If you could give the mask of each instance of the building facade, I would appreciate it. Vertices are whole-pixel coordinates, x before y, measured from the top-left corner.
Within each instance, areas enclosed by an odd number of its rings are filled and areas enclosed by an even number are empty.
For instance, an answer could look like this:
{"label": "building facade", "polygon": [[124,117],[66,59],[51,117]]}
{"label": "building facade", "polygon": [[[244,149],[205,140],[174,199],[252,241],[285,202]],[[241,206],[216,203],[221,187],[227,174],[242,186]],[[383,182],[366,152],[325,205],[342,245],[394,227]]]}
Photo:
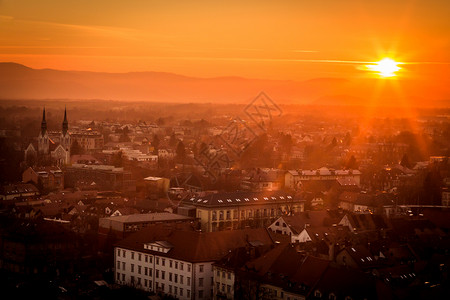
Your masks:
{"label": "building facade", "polygon": [[183,205],[188,206],[195,207],[196,211],[196,216],[200,221],[202,231],[210,232],[243,228],[251,228],[266,227],[274,221],[278,216],[295,214],[304,210],[304,201],[292,195],[281,192],[236,192],[232,193],[220,193],[194,197],[184,201]]}

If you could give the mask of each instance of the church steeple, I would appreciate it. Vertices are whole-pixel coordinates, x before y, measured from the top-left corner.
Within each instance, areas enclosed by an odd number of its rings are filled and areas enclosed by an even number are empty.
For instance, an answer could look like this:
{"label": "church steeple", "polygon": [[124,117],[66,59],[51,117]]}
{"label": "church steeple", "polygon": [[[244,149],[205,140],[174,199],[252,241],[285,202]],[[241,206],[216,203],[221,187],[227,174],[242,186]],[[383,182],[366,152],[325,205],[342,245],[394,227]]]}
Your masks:
{"label": "church steeple", "polygon": [[41,134],[44,135],[46,133],[47,129],[47,125],[45,117],[45,108],[44,106],[43,112],[43,116],[41,124]]}
{"label": "church steeple", "polygon": [[67,114],[66,109],[65,107],[64,118],[62,126],[62,133],[64,137],[68,131],[68,127]]}

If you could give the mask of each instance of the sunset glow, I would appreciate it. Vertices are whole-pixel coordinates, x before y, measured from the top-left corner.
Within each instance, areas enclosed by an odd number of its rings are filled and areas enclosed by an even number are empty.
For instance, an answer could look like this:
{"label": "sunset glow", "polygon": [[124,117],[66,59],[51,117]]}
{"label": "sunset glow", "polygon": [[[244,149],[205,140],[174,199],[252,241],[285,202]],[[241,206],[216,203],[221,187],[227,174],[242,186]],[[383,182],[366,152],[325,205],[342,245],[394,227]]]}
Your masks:
{"label": "sunset glow", "polygon": [[395,72],[399,71],[401,69],[398,65],[399,63],[389,58],[385,58],[380,61],[376,63],[373,65],[367,65],[368,69],[376,72],[382,77],[391,77],[396,76]]}
{"label": "sunset glow", "polygon": [[[18,63],[31,68],[116,73],[141,72],[163,72],[198,78],[236,77],[299,82],[320,79],[341,79],[349,83],[339,86],[334,84],[313,88],[298,88],[303,91],[293,95],[289,90],[271,95],[296,101],[311,102],[325,95],[336,94],[363,99],[368,88],[372,88],[373,78],[392,79],[398,81],[406,98],[429,97],[431,89],[435,100],[450,99],[450,53],[448,13],[450,2],[434,0],[430,1],[360,1],[352,0],[347,3],[328,0],[318,2],[282,0],[278,1],[196,1],[164,1],[160,0],[115,2],[101,0],[88,2],[72,0],[63,1],[1,0],[0,5],[0,61]],[[382,88],[377,103],[390,103],[387,98],[396,98],[394,91]],[[95,94],[90,97],[113,97]],[[249,94],[262,90],[262,85]],[[377,58],[388,57],[375,64]],[[400,55],[402,65],[395,61]],[[80,96],[76,95],[63,95],[68,98]],[[218,90],[217,96],[224,95]],[[119,93],[110,91],[113,96]]]}

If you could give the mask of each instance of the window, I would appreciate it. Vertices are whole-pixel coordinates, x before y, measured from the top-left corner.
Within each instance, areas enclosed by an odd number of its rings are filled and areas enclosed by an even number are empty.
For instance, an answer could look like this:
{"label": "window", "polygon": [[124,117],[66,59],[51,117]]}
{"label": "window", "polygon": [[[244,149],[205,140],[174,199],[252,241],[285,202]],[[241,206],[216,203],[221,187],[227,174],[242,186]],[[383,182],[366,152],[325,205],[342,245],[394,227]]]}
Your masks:
{"label": "window", "polygon": [[161,289],[164,293],[164,287],[165,287],[164,283],[161,283]]}
{"label": "window", "polygon": [[124,262],[122,262],[122,270],[126,271],[124,270],[126,269],[125,266],[126,268],[126,263]]}
{"label": "window", "polygon": [[139,276],[137,279],[137,285],[141,285],[141,279]]}
{"label": "window", "polygon": [[120,256],[120,249],[117,249],[117,256]]}
{"label": "window", "polygon": [[156,276],[154,277],[159,278],[159,270],[157,269],[155,270],[156,274],[155,273]]}
{"label": "window", "polygon": [[171,295],[172,291],[172,285],[169,285],[169,292]]}
{"label": "window", "polygon": [[174,294],[177,295],[178,291],[178,289],[175,285],[174,287]]}
{"label": "window", "polygon": [[203,297],[203,293],[204,295],[203,290],[199,290],[198,295],[199,299],[202,299]]}
{"label": "window", "polygon": [[191,265],[189,264],[188,263],[187,268],[188,270],[186,271],[191,272]]}
{"label": "window", "polygon": [[159,265],[159,257],[156,257],[156,264]]}
{"label": "window", "polygon": [[161,271],[161,278],[164,279],[165,279],[165,271]]}
{"label": "window", "polygon": [[134,284],[135,280],[135,277],[133,276],[131,276],[131,284]]}
{"label": "window", "polygon": [[233,219],[237,219],[238,217],[238,211],[237,210],[233,210]]}
{"label": "window", "polygon": [[178,269],[178,262],[175,262],[175,269]]}
{"label": "window", "polygon": [[162,266],[165,266],[165,259],[163,258],[162,257],[161,262]]}
{"label": "window", "polygon": [[125,281],[125,274],[122,274],[122,281]]}
{"label": "window", "polygon": [[222,277],[225,278],[225,271],[222,271]]}
{"label": "window", "polygon": [[191,285],[191,278],[189,277],[187,277],[187,285]]}
{"label": "window", "polygon": [[140,252],[138,255],[138,260],[141,261],[142,256]]}
{"label": "window", "polygon": [[219,220],[223,220],[224,219],[224,215],[223,211],[220,211],[219,214]]}
{"label": "window", "polygon": [[149,276],[153,276],[152,272],[152,268],[149,268]]}
{"label": "window", "polygon": [[183,275],[180,275],[180,283],[183,284],[183,279],[184,279]]}
{"label": "window", "polygon": [[144,275],[146,275],[147,277],[148,273],[148,267],[144,267]]}
{"label": "window", "polygon": [[184,263],[180,263],[180,270],[183,270],[184,268]]}
{"label": "window", "polygon": [[229,220],[231,219],[231,213],[228,209],[228,211],[226,211],[226,219]]}
{"label": "window", "polygon": [[225,284],[222,284],[222,290],[221,288],[222,292],[225,292]]}
{"label": "window", "polygon": [[203,283],[204,279],[203,278],[199,278],[199,287],[203,287]]}
{"label": "window", "polygon": [[177,283],[178,283],[178,274],[174,274],[174,282]]}
{"label": "window", "polygon": [[216,282],[216,288],[218,292],[220,288],[220,283],[218,282]]}
{"label": "window", "polygon": [[218,269],[216,274],[218,278],[219,276],[220,278],[220,271]]}
{"label": "window", "polygon": [[203,272],[204,270],[204,265],[199,265],[199,272]]}
{"label": "window", "polygon": [[144,279],[144,287],[147,287],[148,285],[148,280],[146,279]]}
{"label": "window", "polygon": [[117,269],[120,270],[120,261],[117,261]]}
{"label": "window", "polygon": [[118,273],[117,274],[117,280],[120,281],[120,275],[122,274]]}
{"label": "window", "polygon": [[122,251],[123,254],[124,259],[126,256],[126,251],[124,249],[123,252]]}
{"label": "window", "polygon": [[212,214],[212,221],[216,221],[217,219],[217,215],[216,211],[213,211]]}
{"label": "window", "polygon": [[231,286],[229,285],[227,285],[227,293],[230,293],[231,291]]}
{"label": "window", "polygon": [[173,266],[173,261],[171,260],[169,260],[169,265],[171,269]]}
{"label": "window", "polygon": [[153,257],[151,255],[149,258],[149,262],[152,263],[153,263]]}
{"label": "window", "polygon": [[147,264],[148,260],[148,255],[145,255],[145,261]]}
{"label": "window", "polygon": [[180,288],[180,296],[183,296],[183,288]]}
{"label": "window", "polygon": [[189,289],[185,292],[187,292],[187,297],[190,298],[190,293],[191,295],[190,291],[191,292]]}
{"label": "window", "polygon": [[131,264],[131,272],[134,272],[134,264]]}
{"label": "window", "polygon": [[169,281],[172,281],[172,273],[169,272]]}
{"label": "window", "polygon": [[227,272],[227,278],[230,279],[231,279],[231,272]]}
{"label": "window", "polygon": [[134,259],[134,254],[136,253],[132,252],[131,253],[131,259]]}

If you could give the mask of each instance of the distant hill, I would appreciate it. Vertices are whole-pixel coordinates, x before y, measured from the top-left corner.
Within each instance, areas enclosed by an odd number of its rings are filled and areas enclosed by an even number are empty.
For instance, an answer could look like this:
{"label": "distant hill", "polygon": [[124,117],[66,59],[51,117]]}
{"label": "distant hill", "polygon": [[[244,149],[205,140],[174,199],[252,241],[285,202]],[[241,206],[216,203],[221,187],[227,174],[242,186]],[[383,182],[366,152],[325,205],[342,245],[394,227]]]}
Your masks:
{"label": "distant hill", "polygon": [[339,78],[319,78],[303,81],[251,79],[238,77],[199,78],[161,72],[144,72],[114,73],[75,71],[65,71],[50,69],[32,69],[19,63],[0,63],[0,99],[96,99],[119,100],[165,102],[184,102],[201,103],[205,102],[220,103],[247,103],[261,91],[265,91],[277,103],[286,103],[327,105],[331,104],[346,105],[361,104],[363,98],[364,89],[370,90],[370,83],[362,84]]}

